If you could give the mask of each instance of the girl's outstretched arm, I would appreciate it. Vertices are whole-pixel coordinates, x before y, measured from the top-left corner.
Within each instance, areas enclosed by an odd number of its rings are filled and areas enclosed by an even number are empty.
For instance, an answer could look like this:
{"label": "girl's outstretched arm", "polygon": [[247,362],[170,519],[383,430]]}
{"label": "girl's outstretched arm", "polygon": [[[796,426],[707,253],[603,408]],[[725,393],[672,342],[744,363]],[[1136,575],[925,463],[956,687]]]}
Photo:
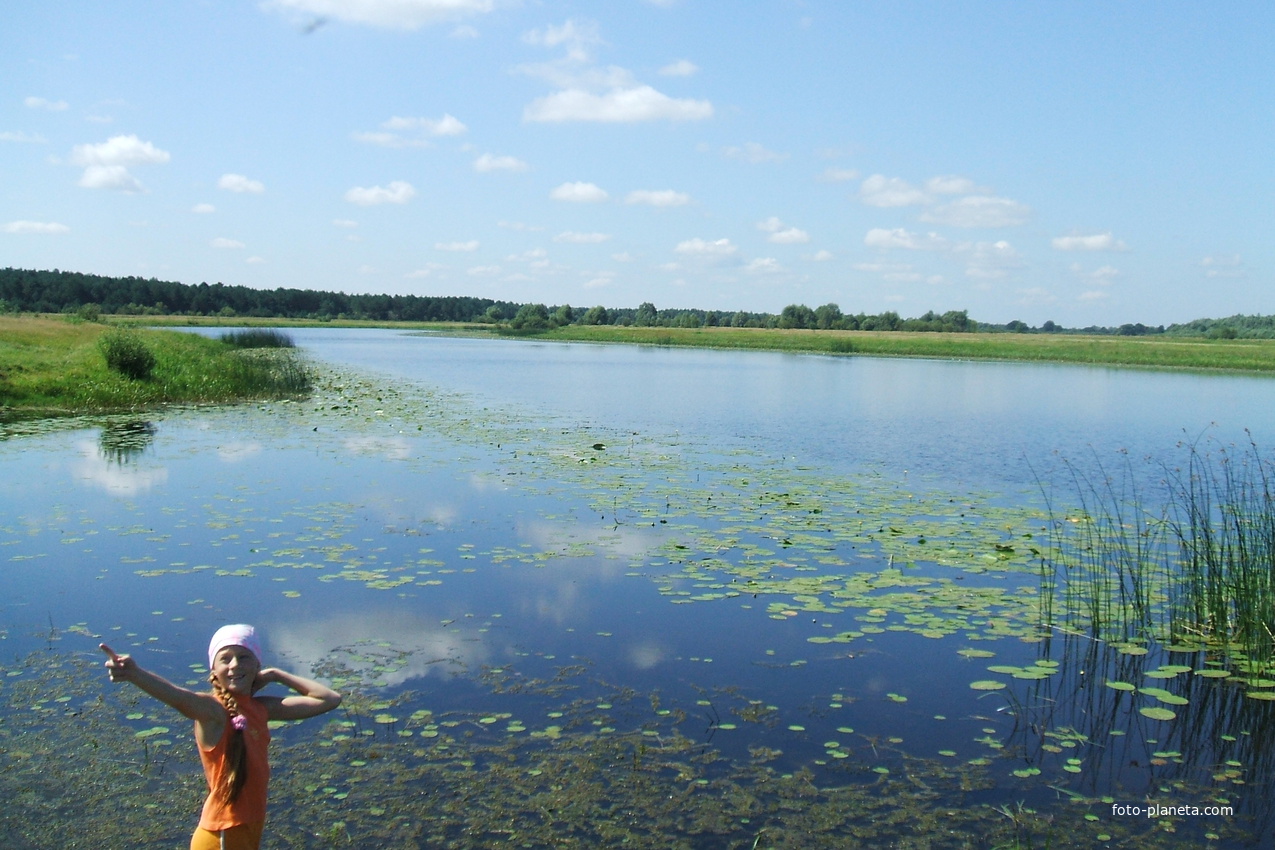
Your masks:
{"label": "girl's outstretched arm", "polygon": [[145,670],[130,655],[117,655],[107,644],[100,644],[99,648],[109,657],[105,663],[111,682],[129,682],[144,692],[175,709],[185,716],[195,721],[197,737],[201,745],[212,746],[219,740],[226,721],[226,711],[220,702],[210,693],[200,693],[175,685],[155,673]]}
{"label": "girl's outstretched arm", "polygon": [[277,668],[265,668],[259,672],[253,687],[254,691],[271,683],[280,683],[296,693],[285,697],[258,697],[267,706],[269,718],[275,720],[292,720],[309,718],[331,711],[340,705],[342,698],[338,692],[320,683]]}

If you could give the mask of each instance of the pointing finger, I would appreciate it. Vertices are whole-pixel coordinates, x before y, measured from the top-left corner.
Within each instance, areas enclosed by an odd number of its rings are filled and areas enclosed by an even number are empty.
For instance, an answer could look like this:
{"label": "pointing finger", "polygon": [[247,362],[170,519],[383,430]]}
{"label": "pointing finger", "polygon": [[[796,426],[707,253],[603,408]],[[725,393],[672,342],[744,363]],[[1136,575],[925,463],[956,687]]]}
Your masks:
{"label": "pointing finger", "polygon": [[120,657],[108,645],[101,643],[98,648],[108,655],[112,662],[118,663],[120,661]]}

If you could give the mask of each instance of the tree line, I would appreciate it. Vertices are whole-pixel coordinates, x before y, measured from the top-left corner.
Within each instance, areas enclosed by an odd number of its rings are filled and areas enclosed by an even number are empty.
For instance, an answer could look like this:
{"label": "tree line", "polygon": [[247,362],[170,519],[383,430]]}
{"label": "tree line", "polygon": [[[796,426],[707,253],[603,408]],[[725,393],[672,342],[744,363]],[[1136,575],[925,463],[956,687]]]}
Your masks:
{"label": "tree line", "polygon": [[779,313],[685,309],[658,309],[648,301],[635,308],[591,307],[583,310],[566,305],[524,304],[477,297],[361,294],[290,288],[260,289],[216,283],[188,284],[134,276],[117,277],[66,271],[0,268],[0,312],[79,313],[83,315],[175,315],[330,320],[453,322],[501,325],[517,332],[530,333],[570,324],[682,327],[713,327],[940,332],[1082,333],[1138,336],[1152,334],[1222,338],[1275,338],[1275,316],[1236,316],[1155,327],[1134,323],[1111,327],[1065,328],[1049,320],[1036,328],[1018,320],[997,324],[975,322],[966,311],[928,312],[917,318],[904,318],[894,311],[873,314],[844,312],[835,302],[813,308],[800,304],[789,305]]}

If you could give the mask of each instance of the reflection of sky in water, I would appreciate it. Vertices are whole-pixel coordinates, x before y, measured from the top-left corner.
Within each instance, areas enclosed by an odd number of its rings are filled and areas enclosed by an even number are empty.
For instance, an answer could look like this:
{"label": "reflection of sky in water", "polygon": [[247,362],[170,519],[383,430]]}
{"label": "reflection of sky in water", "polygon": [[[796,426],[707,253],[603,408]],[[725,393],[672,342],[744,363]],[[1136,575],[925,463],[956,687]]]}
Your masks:
{"label": "reflection of sky in water", "polygon": [[[980,485],[1019,489],[1027,477],[1016,468],[1026,442],[1044,463],[1055,448],[1084,453],[1087,445],[1158,444],[1227,411],[1234,392],[1247,393],[1236,411],[1270,398],[1270,382],[1086,370],[923,364],[774,356],[713,358],[712,353],[517,345],[340,333],[331,351],[455,391],[482,384],[485,405],[507,400],[517,412],[508,428],[531,442],[496,444],[508,437],[466,433],[464,440],[375,413],[317,416],[303,408],[173,411],[129,454],[104,452],[98,428],[59,430],[0,442],[1,636],[13,657],[38,646],[49,630],[79,625],[181,682],[214,627],[234,619],[261,625],[271,657],[303,669],[339,662],[374,688],[423,690],[431,700],[491,700],[464,683],[491,667],[547,679],[565,665],[585,665],[598,680],[664,696],[700,723],[704,700],[725,714],[752,701],[776,707],[786,725],[809,726],[782,745],[794,755],[818,753],[829,729],[853,727],[860,736],[903,737],[911,751],[929,754],[949,745],[965,759],[987,752],[971,743],[989,727],[1007,735],[1016,725],[1003,695],[971,693],[969,681],[988,677],[987,661],[954,654],[967,640],[885,632],[848,643],[813,644],[808,638],[856,628],[855,612],[767,615],[775,596],[740,594],[679,605],[661,589],[696,590],[669,556],[672,543],[699,551],[698,532],[730,542],[702,557],[749,559],[748,544],[770,549],[794,571],[835,547],[827,536],[788,549],[732,516],[714,522],[706,506],[688,529],[678,501],[747,487],[742,481],[810,469],[833,475],[864,465],[922,472],[925,464],[947,464],[948,475],[977,467]],[[635,460],[638,472],[611,496],[612,479],[556,475],[554,463],[588,471],[595,431],[606,434],[607,453]],[[851,551],[842,544],[833,573],[881,569],[880,551]],[[986,642],[1000,663],[1031,664],[1038,647],[1007,639]],[[527,368],[528,351],[579,370],[566,379]],[[1184,392],[1209,402],[1184,425],[1171,415]],[[384,358],[385,337],[437,355]],[[747,738],[722,735],[713,742],[746,759]],[[998,576],[970,576],[968,587],[996,584]],[[537,426],[554,458],[536,455]],[[863,522],[849,515],[825,517],[827,525]]]}

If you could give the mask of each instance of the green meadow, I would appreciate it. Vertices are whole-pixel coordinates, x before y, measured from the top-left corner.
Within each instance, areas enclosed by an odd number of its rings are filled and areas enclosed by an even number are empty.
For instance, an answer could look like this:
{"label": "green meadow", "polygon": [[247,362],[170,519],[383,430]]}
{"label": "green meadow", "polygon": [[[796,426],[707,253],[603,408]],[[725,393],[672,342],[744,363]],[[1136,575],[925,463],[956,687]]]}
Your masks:
{"label": "green meadow", "polygon": [[286,348],[251,349],[192,334],[51,318],[2,316],[0,320],[0,419],[70,414],[124,412],[171,404],[221,403],[301,395],[309,391],[309,374],[296,355]]}

